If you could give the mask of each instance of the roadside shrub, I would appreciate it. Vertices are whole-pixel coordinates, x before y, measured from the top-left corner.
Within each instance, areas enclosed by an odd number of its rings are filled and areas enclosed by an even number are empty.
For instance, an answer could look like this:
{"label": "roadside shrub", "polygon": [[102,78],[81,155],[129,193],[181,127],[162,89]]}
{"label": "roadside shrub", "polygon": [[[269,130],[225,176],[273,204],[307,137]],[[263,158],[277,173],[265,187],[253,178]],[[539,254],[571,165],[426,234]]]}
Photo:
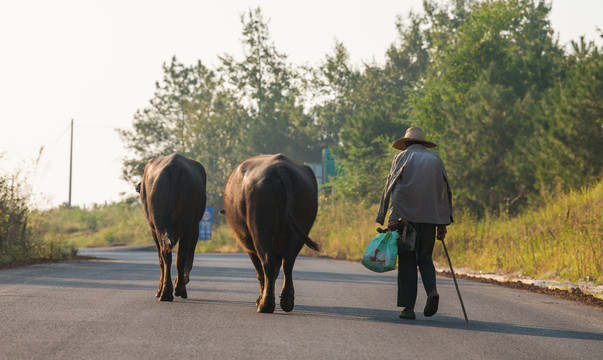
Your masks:
{"label": "roadside shrub", "polygon": [[68,246],[58,238],[53,238],[48,241],[43,241],[48,229],[44,223],[39,221],[36,210],[32,211],[29,206],[29,193],[27,189],[27,182],[20,173],[16,172],[13,176],[0,175],[0,266],[7,266],[13,263],[41,259],[60,259],[74,256],[78,250]]}
{"label": "roadside shrub", "polygon": [[29,245],[29,241],[27,223],[28,210],[26,204],[26,198],[22,195],[18,184],[14,179],[2,176],[0,179],[0,263],[4,263],[13,261],[17,261],[26,256]]}

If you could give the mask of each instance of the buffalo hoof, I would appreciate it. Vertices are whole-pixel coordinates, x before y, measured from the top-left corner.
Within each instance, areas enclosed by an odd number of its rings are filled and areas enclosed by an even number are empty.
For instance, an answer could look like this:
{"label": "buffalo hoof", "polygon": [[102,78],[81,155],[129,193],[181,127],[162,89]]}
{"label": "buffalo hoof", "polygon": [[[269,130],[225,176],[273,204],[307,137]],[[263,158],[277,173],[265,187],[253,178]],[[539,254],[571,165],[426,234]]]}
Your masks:
{"label": "buffalo hoof", "polygon": [[175,294],[175,296],[178,296],[184,299],[188,298],[187,297],[187,293],[186,288],[182,288],[184,289],[176,289]]}
{"label": "buffalo hoof", "polygon": [[160,297],[159,301],[173,301],[174,297],[173,297],[172,293],[165,293]]}
{"label": "buffalo hoof", "polygon": [[260,313],[273,313],[275,309],[275,305],[274,301],[268,302],[264,302],[260,301],[260,303],[257,309],[257,312]]}
{"label": "buffalo hoof", "polygon": [[294,296],[290,295],[281,295],[280,300],[280,305],[282,310],[286,312],[289,312],[293,310],[294,306]]}
{"label": "buffalo hoof", "polygon": [[258,308],[262,298],[261,295],[256,299],[256,308]]}
{"label": "buffalo hoof", "polygon": [[273,313],[275,309],[275,305],[271,305],[273,306],[262,306],[258,307],[257,312],[260,313]]}

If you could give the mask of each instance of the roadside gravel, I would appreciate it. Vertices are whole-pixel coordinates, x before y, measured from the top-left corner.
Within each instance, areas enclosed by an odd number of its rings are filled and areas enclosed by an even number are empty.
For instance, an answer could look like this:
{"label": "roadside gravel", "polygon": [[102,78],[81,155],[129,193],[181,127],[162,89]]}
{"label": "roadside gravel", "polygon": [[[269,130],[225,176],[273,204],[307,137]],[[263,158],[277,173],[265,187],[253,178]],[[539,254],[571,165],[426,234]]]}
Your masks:
{"label": "roadside gravel", "polygon": [[[533,279],[528,277],[498,274],[486,274],[469,270],[464,268],[454,269],[457,279],[465,279],[500,285],[507,287],[540,293],[578,302],[603,309],[603,286],[598,286],[593,283],[575,283]],[[449,267],[436,266],[437,275],[452,278]]]}

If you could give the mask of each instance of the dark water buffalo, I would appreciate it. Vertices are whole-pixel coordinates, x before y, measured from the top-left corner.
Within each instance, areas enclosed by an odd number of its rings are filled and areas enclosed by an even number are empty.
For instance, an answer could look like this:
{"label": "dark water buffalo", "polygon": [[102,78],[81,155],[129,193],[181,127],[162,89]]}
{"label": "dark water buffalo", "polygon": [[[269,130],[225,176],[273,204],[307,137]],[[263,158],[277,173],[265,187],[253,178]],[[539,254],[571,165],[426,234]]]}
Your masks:
{"label": "dark water buffalo", "polygon": [[272,313],[275,307],[275,284],[282,262],[284,273],[284,282],[280,299],[280,307],[288,313],[294,306],[294,293],[292,270],[296,257],[304,244],[317,251],[319,246],[308,237],[317,213],[317,184],[312,169],[281,154],[276,155],[262,155],[250,158],[237,165],[228,178],[224,193],[224,212],[229,226],[240,244],[248,253],[257,271],[257,276],[260,286],[260,296],[256,302],[257,312]]}
{"label": "dark water buffalo", "polygon": [[167,156],[161,156],[151,160],[147,163],[141,183],[137,186],[137,190],[140,194],[142,207],[158,251],[161,274],[159,286],[156,295],[162,301],[172,301],[174,297],[170,271],[172,262],[172,248],[179,242],[177,257],[177,276],[175,286],[175,295],[187,299],[187,293],[185,285],[189,282],[189,276],[193,263],[194,252],[198,239],[199,223],[204,213],[206,202],[206,172],[200,163],[177,154]]}

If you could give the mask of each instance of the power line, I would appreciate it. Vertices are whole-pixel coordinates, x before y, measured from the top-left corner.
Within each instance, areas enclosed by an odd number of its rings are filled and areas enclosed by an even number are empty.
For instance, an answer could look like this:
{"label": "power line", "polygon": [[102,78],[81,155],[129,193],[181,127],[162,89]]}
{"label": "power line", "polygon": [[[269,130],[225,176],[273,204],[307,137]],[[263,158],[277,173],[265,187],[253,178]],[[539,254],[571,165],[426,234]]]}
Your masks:
{"label": "power line", "polygon": [[56,139],[52,144],[47,147],[48,149],[49,150],[55,146],[67,131],[70,127],[70,125],[67,125]]}

